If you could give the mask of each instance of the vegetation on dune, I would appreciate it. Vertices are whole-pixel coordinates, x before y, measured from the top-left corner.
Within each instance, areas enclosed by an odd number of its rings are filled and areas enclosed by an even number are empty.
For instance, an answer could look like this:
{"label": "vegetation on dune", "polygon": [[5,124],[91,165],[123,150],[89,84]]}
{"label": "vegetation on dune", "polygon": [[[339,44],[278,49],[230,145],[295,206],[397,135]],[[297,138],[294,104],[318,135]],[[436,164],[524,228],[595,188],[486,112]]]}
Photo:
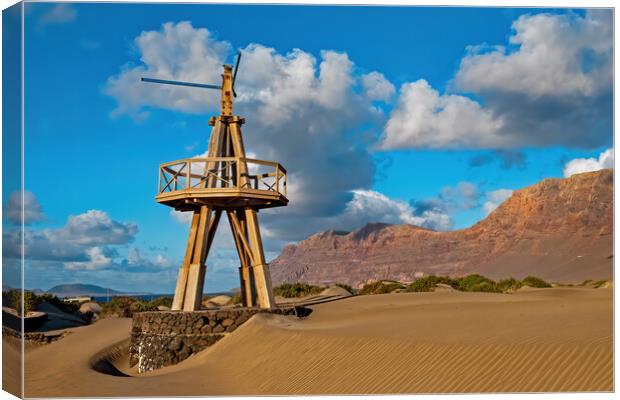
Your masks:
{"label": "vegetation on dune", "polygon": [[470,292],[501,292],[497,287],[496,282],[488,278],[478,274],[472,274],[464,277],[459,278],[455,280],[454,288],[461,291]]}
{"label": "vegetation on dune", "polygon": [[160,297],[153,299],[147,303],[147,307],[154,307],[156,310],[158,306],[162,306],[170,308],[172,307],[173,298],[168,296],[162,296],[164,297]]}
{"label": "vegetation on dune", "polygon": [[504,292],[517,290],[523,286],[522,282],[514,278],[510,277],[510,278],[503,279],[497,282],[497,287],[499,291]]}
{"label": "vegetation on dune", "polygon": [[133,313],[145,311],[149,311],[145,308],[145,303],[134,297],[126,296],[114,296],[108,302],[103,304],[102,307],[101,317],[111,317],[109,316],[125,318],[132,317]]}
{"label": "vegetation on dune", "polygon": [[[23,315],[22,308],[22,292],[19,290],[10,289],[2,292],[2,306],[5,307],[11,308],[17,311],[19,315]],[[27,313],[36,309],[37,304],[33,302],[31,297],[26,295],[26,293],[31,293],[29,292],[24,293],[25,312]]]}
{"label": "vegetation on dune", "polygon": [[149,311],[157,311],[159,306],[171,307],[172,303],[172,297],[160,297],[147,302],[131,296],[115,296],[111,298],[109,302],[102,304],[102,308],[101,317],[109,317],[114,316],[124,318],[128,318],[132,317],[134,313]]}
{"label": "vegetation on dune", "polygon": [[[552,288],[551,284],[536,276],[528,276],[521,280],[510,277],[496,281],[479,274],[471,274],[457,278],[452,278],[445,276],[430,275],[417,279],[408,285],[395,281],[383,280],[366,284],[361,289],[357,290],[346,284],[337,283],[335,286],[341,287],[353,294],[365,295],[390,293],[400,289],[406,292],[433,292],[439,284],[447,285],[458,291],[467,292],[511,293],[525,286],[536,288]],[[302,283],[284,284],[274,288],[274,294],[286,297],[299,297],[319,293],[323,288]],[[579,285],[597,288],[603,287],[608,281],[604,280],[587,280]],[[563,286],[574,286],[572,285],[559,285]]]}
{"label": "vegetation on dune", "polygon": [[[66,303],[57,297],[49,293],[45,293],[41,295],[37,295],[33,292],[28,291],[24,291],[23,295],[24,305],[24,311],[26,314],[37,310],[37,308],[41,303],[46,302],[51,304],[63,311],[69,313],[74,313],[78,310],[78,306],[74,304]],[[15,289],[2,291],[2,305],[16,310],[22,316],[22,291]]]}
{"label": "vegetation on dune", "polygon": [[230,304],[236,305],[237,304],[241,304],[242,300],[241,291],[239,290],[240,291],[235,292],[230,301]]}
{"label": "vegetation on dune", "polygon": [[323,289],[323,288],[305,283],[285,283],[272,289],[275,296],[279,296],[287,298],[293,298],[302,297],[319,294]]}
{"label": "vegetation on dune", "polygon": [[548,288],[552,287],[550,284],[543,280],[537,277],[533,276],[528,276],[522,280],[521,283],[524,286],[529,286],[535,288]]}
{"label": "vegetation on dune", "polygon": [[457,290],[467,292],[477,292],[504,293],[517,290],[525,285],[537,288],[548,288],[552,285],[537,277],[529,276],[521,281],[511,277],[496,282],[489,278],[478,274],[472,274],[459,278],[452,279],[448,277],[432,275],[417,279],[406,288],[406,292],[429,292],[434,291],[438,284],[446,284]]}
{"label": "vegetation on dune", "polygon": [[431,275],[429,276],[417,279],[406,288],[405,292],[429,292],[434,291],[438,284],[445,284],[454,287],[456,283],[453,279],[447,277]]}
{"label": "vegetation on dune", "polygon": [[580,284],[578,286],[590,287],[595,288],[599,288],[606,284],[609,281],[605,280],[597,280],[597,281],[590,279],[586,279],[588,280],[585,280]]}
{"label": "vegetation on dune", "polygon": [[362,295],[373,294],[381,294],[390,293],[398,289],[403,289],[406,287],[399,282],[391,281],[379,281],[371,283],[365,285],[359,290],[358,294]]}

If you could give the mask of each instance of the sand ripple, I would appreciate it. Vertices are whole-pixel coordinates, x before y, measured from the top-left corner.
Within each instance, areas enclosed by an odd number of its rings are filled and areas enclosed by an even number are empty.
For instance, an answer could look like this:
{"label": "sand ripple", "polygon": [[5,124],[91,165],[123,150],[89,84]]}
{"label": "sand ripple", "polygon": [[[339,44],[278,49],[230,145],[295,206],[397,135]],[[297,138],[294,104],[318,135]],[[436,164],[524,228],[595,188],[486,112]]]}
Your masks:
{"label": "sand ripple", "polygon": [[[210,348],[174,366],[140,375],[122,366],[126,361],[126,342],[129,332],[129,320],[104,320],[92,326],[76,329],[75,333],[62,340],[32,351],[26,357],[26,395],[30,397],[53,396],[103,396],[315,394],[446,393],[593,391],[613,391],[612,289],[554,288],[510,295],[492,294],[467,294],[455,292],[361,296],[315,306],[313,314],[305,320],[265,314],[258,315]],[[109,374],[108,366],[121,373]]]}

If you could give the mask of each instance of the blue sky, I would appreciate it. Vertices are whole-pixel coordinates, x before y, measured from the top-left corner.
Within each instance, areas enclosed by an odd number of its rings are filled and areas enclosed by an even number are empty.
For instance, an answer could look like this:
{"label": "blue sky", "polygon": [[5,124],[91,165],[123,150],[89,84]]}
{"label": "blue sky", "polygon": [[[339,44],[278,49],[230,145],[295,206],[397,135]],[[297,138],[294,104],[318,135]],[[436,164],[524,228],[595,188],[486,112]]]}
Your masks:
{"label": "blue sky", "polygon": [[[209,138],[208,117],[216,112],[217,93],[192,89],[170,92],[138,82],[137,75],[171,73],[163,78],[217,82],[219,64],[232,61],[237,48],[243,50],[237,112],[249,119],[244,131],[248,151],[263,159],[276,159],[286,166],[295,189],[289,208],[261,213],[268,255],[273,259],[284,245],[325,229],[356,229],[368,222],[414,223],[441,230],[464,228],[478,221],[515,190],[547,178],[608,165],[612,144],[611,117],[611,11],[475,8],[265,6],[132,4],[25,4],[25,183],[32,212],[28,221],[26,287],[46,289],[58,283],[85,282],[124,290],[172,292],[189,228],[182,218],[154,201],[158,163],[203,154]],[[225,290],[237,286],[237,260],[227,230],[223,228],[208,262],[206,291]],[[3,185],[4,214],[9,216],[12,185]],[[334,176],[332,186],[320,182],[326,174]],[[5,243],[12,228],[5,223]],[[547,45],[551,54],[539,51]]]}

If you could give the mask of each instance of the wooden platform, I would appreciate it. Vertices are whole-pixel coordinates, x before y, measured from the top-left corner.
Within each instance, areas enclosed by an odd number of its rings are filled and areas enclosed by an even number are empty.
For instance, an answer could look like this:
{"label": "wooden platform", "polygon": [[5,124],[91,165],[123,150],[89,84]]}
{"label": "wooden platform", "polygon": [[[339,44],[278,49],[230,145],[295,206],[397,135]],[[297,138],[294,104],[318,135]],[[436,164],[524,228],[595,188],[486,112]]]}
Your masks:
{"label": "wooden platform", "polygon": [[200,189],[187,189],[158,194],[155,199],[160,203],[167,205],[174,208],[178,211],[191,211],[203,205],[208,205],[215,208],[220,208],[241,207],[250,206],[256,208],[266,208],[284,206],[288,204],[288,199],[283,195],[276,192],[265,190],[226,188],[204,188]]}
{"label": "wooden platform", "polygon": [[242,157],[208,157],[183,159],[165,163],[160,166],[158,193],[155,198],[158,202],[174,208],[179,211],[191,211],[205,205],[217,208],[240,208],[249,206],[258,209],[285,206],[289,203],[286,194],[286,171],[279,163],[268,161],[251,159]]}

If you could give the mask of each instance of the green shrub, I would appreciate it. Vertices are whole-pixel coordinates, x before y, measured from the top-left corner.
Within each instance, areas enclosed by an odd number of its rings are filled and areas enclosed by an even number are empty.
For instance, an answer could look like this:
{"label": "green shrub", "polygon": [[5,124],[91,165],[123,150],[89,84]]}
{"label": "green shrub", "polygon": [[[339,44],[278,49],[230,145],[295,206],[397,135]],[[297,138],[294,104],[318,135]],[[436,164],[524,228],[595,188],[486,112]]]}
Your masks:
{"label": "green shrub", "polygon": [[592,286],[594,288],[599,288],[605,284],[608,281],[604,280],[593,281]]}
{"label": "green shrub", "polygon": [[[70,313],[77,311],[77,306],[70,304],[64,302],[57,297],[49,293],[45,293],[41,295],[37,295],[33,292],[27,291],[23,291],[23,298],[25,306],[25,313],[36,311],[38,306],[43,302],[47,302],[52,304],[61,310]],[[12,290],[3,291],[2,298],[2,302],[3,306],[17,310],[21,316],[22,310],[22,291],[15,289],[10,289]]]}
{"label": "green shrub", "polygon": [[535,288],[548,288],[552,287],[550,284],[543,280],[537,277],[533,276],[528,276],[522,280],[521,283],[524,286],[529,286]]}
{"label": "green shrub", "polygon": [[151,304],[130,296],[113,296],[109,302],[103,304],[101,316],[103,317],[110,316],[115,316],[123,318],[131,318],[134,313],[149,311],[156,311],[158,306]]}
{"label": "green shrub", "polygon": [[577,286],[586,286],[594,281],[592,279],[588,279],[586,280],[585,280],[580,284]]}
{"label": "green shrub", "polygon": [[401,283],[392,281],[379,281],[364,285],[360,290],[358,294],[362,295],[371,294],[383,294],[392,292],[398,289],[402,289],[405,287]]}
{"label": "green shrub", "polygon": [[236,291],[238,292],[235,292],[231,299],[230,304],[241,304],[242,302],[242,298],[241,291]]}
{"label": "green shrub", "polygon": [[320,287],[303,283],[285,283],[281,285],[274,288],[273,291],[274,295],[289,298],[304,297],[306,296],[318,294],[324,289]]}
{"label": "green shrub", "polygon": [[454,288],[461,291],[472,292],[499,292],[501,291],[497,288],[497,284],[492,280],[488,278],[478,274],[472,274],[455,280]]}
{"label": "green shrub", "polygon": [[163,296],[151,300],[150,302],[146,303],[145,307],[151,309],[151,308],[155,310],[160,306],[164,306],[170,308],[172,307],[173,298],[171,297]]}
{"label": "green shrub", "polygon": [[40,298],[33,293],[34,292],[24,291],[24,310],[26,314],[30,312],[35,311],[37,307],[40,303],[41,302]]}
{"label": "green shrub", "polygon": [[21,313],[21,293],[19,290],[15,290],[11,289],[12,290],[7,290],[2,292],[2,306],[5,307],[11,308]]}
{"label": "green shrub", "polygon": [[510,277],[510,278],[500,280],[496,285],[498,290],[502,292],[507,292],[505,291],[513,290],[511,291],[517,290],[522,287],[522,283],[514,278]]}
{"label": "green shrub", "polygon": [[432,275],[417,279],[406,288],[406,292],[432,292],[436,287],[438,283],[446,283],[452,286],[452,280],[448,278],[444,277],[439,277]]}
{"label": "green shrub", "polygon": [[11,308],[17,311],[19,315],[23,315],[23,312],[28,313],[36,310],[38,305],[41,303],[41,299],[36,295],[32,292],[28,291],[23,291],[23,304],[25,305],[22,311],[22,291],[15,289],[10,289],[12,290],[3,291],[2,302],[3,306]]}

